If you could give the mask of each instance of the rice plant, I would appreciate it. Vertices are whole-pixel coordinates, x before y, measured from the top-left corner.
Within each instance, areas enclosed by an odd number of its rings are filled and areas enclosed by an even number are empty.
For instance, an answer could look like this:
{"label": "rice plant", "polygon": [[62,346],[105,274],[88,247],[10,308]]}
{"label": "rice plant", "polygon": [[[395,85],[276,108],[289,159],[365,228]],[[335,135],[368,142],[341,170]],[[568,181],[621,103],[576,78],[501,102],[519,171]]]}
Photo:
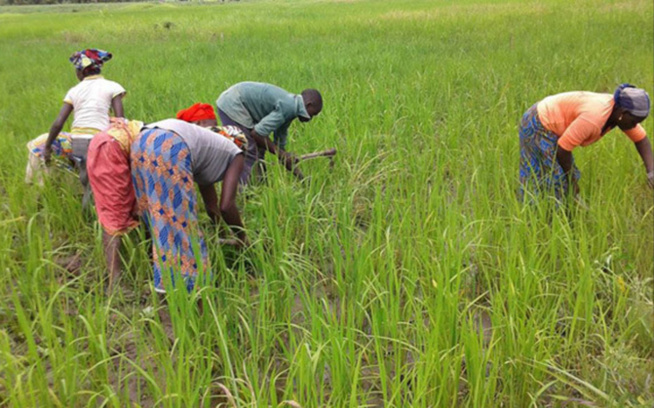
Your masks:
{"label": "rice plant", "polygon": [[[651,407],[654,402],[654,319],[652,290],[654,263],[654,204],[639,157],[628,139],[615,130],[596,145],[574,151],[582,175],[581,190],[588,207],[567,212],[546,199],[530,206],[517,201],[519,147],[517,125],[523,111],[546,95],[573,90],[611,92],[616,84],[627,81],[654,92],[654,7],[649,0],[588,1],[436,0],[255,0],[226,2],[0,7],[0,121],[4,127],[0,176],[0,405],[16,407],[216,407],[309,407],[574,406]],[[309,124],[292,124],[288,149],[299,154],[335,147],[339,150],[333,166],[321,158],[301,164],[310,181],[300,184],[270,158],[266,183],[248,189],[238,200],[253,245],[243,252],[221,247],[206,215],[200,215],[214,267],[214,283],[191,295],[179,291],[163,296],[154,293],[148,246],[141,230],[129,236],[122,252],[125,273],[115,294],[105,294],[101,233],[94,214],[82,211],[79,184],[71,172],[54,171],[43,188],[23,184],[27,141],[47,131],[75,77],[67,57],[83,47],[103,48],[115,54],[103,73],[126,88],[125,115],[148,122],[167,118],[194,102],[212,103],[230,85],[243,80],[270,82],[296,93],[309,86],[322,90],[326,109]],[[651,117],[643,123],[649,135],[654,134]]]}

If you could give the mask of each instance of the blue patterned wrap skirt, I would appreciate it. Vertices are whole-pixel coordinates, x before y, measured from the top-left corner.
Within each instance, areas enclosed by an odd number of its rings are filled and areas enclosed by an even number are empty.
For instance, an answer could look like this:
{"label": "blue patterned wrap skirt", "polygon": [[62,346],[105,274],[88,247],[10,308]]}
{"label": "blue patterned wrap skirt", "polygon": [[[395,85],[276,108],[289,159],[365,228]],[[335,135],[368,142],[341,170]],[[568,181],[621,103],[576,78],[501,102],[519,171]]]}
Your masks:
{"label": "blue patterned wrap skirt", "polygon": [[[520,184],[519,199],[524,200],[526,194],[534,198],[542,194],[553,194],[558,200],[562,200],[568,193],[569,182],[562,168],[556,160],[557,142],[558,136],[545,128],[538,117],[537,104],[534,104],[522,117],[519,133],[520,139]],[[581,175],[574,162],[573,157],[572,169],[574,181],[578,181]]]}
{"label": "blue patterned wrap skirt", "polygon": [[[154,280],[155,290],[165,293],[167,284],[175,285],[178,279],[182,279],[187,290],[192,291],[199,279],[205,282],[210,278],[210,267],[206,244],[198,225],[197,210],[197,196],[193,179],[191,155],[189,148],[182,138],[174,132],[162,129],[144,129],[132,145],[131,156],[131,165],[137,203],[137,210],[148,226],[152,234]],[[166,275],[170,277],[169,284]]]}

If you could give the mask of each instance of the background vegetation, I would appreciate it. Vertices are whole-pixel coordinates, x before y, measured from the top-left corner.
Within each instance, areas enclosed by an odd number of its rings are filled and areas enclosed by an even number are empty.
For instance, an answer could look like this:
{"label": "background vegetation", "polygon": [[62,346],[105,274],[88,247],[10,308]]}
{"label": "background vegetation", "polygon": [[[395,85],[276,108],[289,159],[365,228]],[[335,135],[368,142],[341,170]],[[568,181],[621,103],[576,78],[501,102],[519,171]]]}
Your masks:
{"label": "background vegetation", "polygon": [[[571,90],[610,92],[622,81],[640,85],[653,93],[653,4],[649,0],[444,1],[374,1],[267,0],[209,5],[147,4],[78,7],[0,8],[0,122],[4,126],[0,157],[0,405],[21,407],[158,406],[322,406],[653,406],[654,326],[652,283],[654,235],[652,191],[647,188],[644,168],[631,141],[616,131],[589,148],[575,150],[587,210],[575,208],[569,217],[547,199],[527,207],[516,200],[519,158],[517,124],[524,110],[545,96]],[[326,110],[309,124],[293,124],[289,148],[299,154],[335,146],[340,150],[333,169],[325,159],[302,164],[311,181],[300,185],[273,163],[266,185],[250,189],[239,199],[253,246],[240,255],[218,245],[206,218],[216,283],[191,297],[177,292],[165,300],[153,292],[145,242],[134,233],[123,251],[126,271],[121,290],[110,298],[103,293],[104,272],[98,224],[80,209],[80,190],[73,174],[58,171],[42,190],[23,184],[27,140],[47,131],[75,77],[67,56],[89,46],[114,52],[103,73],[127,88],[126,115],[149,122],[173,116],[177,110],[199,101],[212,103],[231,84],[245,80],[269,81],[294,92],[313,86],[323,91]],[[205,303],[203,315],[194,307],[198,297]],[[652,118],[644,124],[652,135]]]}

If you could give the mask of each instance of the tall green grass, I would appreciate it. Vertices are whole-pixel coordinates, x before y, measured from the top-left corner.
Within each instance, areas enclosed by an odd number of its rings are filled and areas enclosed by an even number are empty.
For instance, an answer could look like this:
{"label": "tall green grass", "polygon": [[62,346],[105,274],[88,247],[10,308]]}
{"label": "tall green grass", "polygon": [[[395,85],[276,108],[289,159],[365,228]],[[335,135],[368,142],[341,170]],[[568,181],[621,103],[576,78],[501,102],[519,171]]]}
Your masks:
{"label": "tall green grass", "polygon": [[[111,7],[43,8],[32,14],[5,6],[0,15],[0,121],[3,125],[0,178],[0,405],[21,407],[144,406],[182,407],[199,406],[473,406],[653,406],[654,320],[651,286],[654,257],[653,201],[639,157],[628,139],[615,131],[590,148],[574,150],[582,175],[581,190],[589,208],[567,214],[548,200],[527,207],[517,201],[519,148],[516,124],[527,107],[549,94],[573,90],[609,92],[620,82],[632,82],[653,92],[653,5],[647,0],[596,1],[322,1],[299,0],[187,4],[131,4]],[[253,187],[239,201],[253,246],[241,254],[219,246],[206,216],[201,217],[214,266],[215,284],[192,295],[173,293],[164,299],[153,292],[146,243],[137,232],[124,245],[125,274],[119,292],[106,296],[100,234],[94,215],[81,212],[79,188],[73,174],[58,172],[42,190],[22,184],[27,141],[48,129],[68,88],[76,81],[67,57],[76,49],[99,47],[115,53],[103,73],[127,88],[126,115],[149,122],[173,116],[176,111],[198,101],[212,103],[225,88],[243,79],[270,82],[295,92],[311,86],[324,92],[325,111],[309,124],[292,124],[289,149],[299,154],[335,146],[339,151],[333,168],[318,159],[301,165],[312,181],[299,185],[272,160],[266,185]],[[644,127],[652,135],[652,119]]]}

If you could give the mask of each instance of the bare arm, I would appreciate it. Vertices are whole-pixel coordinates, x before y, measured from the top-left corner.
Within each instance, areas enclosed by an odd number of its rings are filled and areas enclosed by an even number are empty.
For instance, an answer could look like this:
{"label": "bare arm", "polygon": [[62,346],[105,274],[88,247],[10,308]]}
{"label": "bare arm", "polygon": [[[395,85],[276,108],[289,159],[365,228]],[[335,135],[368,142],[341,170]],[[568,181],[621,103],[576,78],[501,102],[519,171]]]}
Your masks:
{"label": "bare arm", "polygon": [[[291,171],[296,178],[301,181],[305,179],[304,175],[296,164],[299,162],[299,158],[298,160],[295,156],[289,155],[288,154],[289,158],[285,160],[285,166],[287,170]],[[292,167],[290,169],[289,167],[289,161],[291,162],[290,166]]]}
{"label": "bare arm", "polygon": [[565,176],[568,180],[573,192],[574,196],[577,196],[579,193],[579,188],[577,183],[572,176],[572,172],[573,156],[571,151],[566,150],[560,146],[558,146],[556,156],[557,161],[562,168]]}
{"label": "bare arm", "polygon": [[635,143],[635,146],[644,164],[645,168],[647,172],[648,182],[650,186],[654,188],[654,161],[652,153],[651,145],[649,139],[646,137],[640,141]]}
{"label": "bare arm", "polygon": [[199,189],[204,202],[207,213],[214,224],[218,224],[221,219],[220,211],[218,207],[218,199],[216,191],[213,183],[208,185],[200,185]]}
{"label": "bare arm", "polygon": [[64,103],[56,119],[52,124],[45,144],[43,156],[45,162],[48,163],[50,162],[52,150],[51,149],[52,144],[61,131],[64,125],[70,114],[73,110],[73,106],[68,103]]}
{"label": "bare arm", "polygon": [[236,203],[236,198],[239,178],[244,164],[244,156],[240,154],[233,159],[226,172],[223,179],[220,201],[220,212],[227,225],[229,225],[240,241],[247,246],[247,239],[244,228]]}
{"label": "bare arm", "polygon": [[267,151],[276,156],[278,151],[277,147],[270,138],[257,134],[254,129],[250,131],[251,137],[255,140],[256,144],[260,147],[266,147]]}
{"label": "bare arm", "polygon": [[300,180],[301,180],[305,177],[300,170],[295,166],[299,160],[292,155],[286,152],[285,150],[277,148],[277,147],[270,138],[261,136],[256,133],[253,129],[250,134],[257,144],[257,145],[261,147],[265,147],[271,154],[278,156],[278,160],[283,164],[287,170],[291,172]]}
{"label": "bare arm", "polygon": [[124,118],[124,112],[122,100],[125,95],[125,93],[121,93],[121,94],[115,96],[112,100],[112,107],[114,114],[115,117],[120,118]]}

